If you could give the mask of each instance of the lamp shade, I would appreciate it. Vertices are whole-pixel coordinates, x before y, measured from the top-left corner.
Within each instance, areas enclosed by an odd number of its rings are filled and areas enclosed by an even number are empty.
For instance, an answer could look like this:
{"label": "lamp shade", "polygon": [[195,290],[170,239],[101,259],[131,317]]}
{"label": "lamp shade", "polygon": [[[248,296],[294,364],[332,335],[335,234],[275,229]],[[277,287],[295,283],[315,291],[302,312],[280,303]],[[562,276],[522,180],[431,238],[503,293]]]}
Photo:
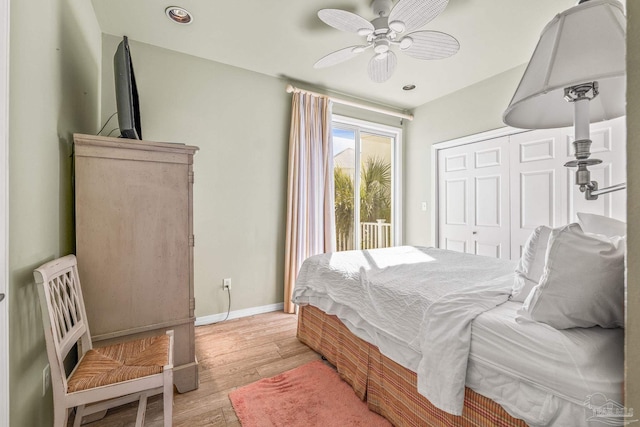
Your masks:
{"label": "lamp shade", "polygon": [[529,129],[565,127],[572,125],[574,118],[573,104],[564,100],[564,88],[597,81],[599,86],[599,95],[590,101],[589,122],[612,119],[625,114],[626,67],[625,62],[625,29],[626,21],[621,4],[615,0],[590,0],[569,9],[557,15],[544,29],[536,48],[510,104],[503,114],[504,123],[513,127]]}

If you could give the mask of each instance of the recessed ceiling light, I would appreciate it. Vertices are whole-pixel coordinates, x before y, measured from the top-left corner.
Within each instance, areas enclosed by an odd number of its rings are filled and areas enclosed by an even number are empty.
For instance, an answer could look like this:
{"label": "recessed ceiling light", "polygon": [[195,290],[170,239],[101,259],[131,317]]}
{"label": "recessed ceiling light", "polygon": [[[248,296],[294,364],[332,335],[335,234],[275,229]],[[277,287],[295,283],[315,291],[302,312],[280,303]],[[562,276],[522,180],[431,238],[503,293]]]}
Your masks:
{"label": "recessed ceiling light", "polygon": [[168,18],[177,23],[182,24],[190,24],[193,20],[192,15],[185,9],[181,7],[177,6],[170,6],[165,9],[165,12]]}
{"label": "recessed ceiling light", "polygon": [[416,85],[412,84],[404,85],[402,89],[406,91],[410,91],[416,88]]}

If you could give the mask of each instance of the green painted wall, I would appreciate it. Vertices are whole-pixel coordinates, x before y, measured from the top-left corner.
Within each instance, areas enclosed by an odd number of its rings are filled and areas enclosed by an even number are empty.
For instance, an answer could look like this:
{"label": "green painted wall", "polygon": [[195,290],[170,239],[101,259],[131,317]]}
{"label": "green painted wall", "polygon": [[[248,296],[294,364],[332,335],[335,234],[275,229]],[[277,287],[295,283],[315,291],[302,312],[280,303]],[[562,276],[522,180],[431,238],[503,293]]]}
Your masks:
{"label": "green painted wall", "polygon": [[[143,137],[147,140],[184,143],[201,147],[194,160],[195,183],[194,188],[195,277],[196,316],[204,316],[227,311],[227,295],[222,289],[222,278],[231,277],[232,311],[283,302],[284,239],[285,230],[287,159],[290,110],[290,98],[285,91],[286,83],[278,79],[130,40],[131,51],[140,99]],[[112,57],[121,38],[103,35],[103,120],[115,111]],[[113,119],[107,130],[118,127]]]}
{"label": "green painted wall", "polygon": [[[232,311],[280,303],[283,297],[286,198],[291,97],[285,90],[288,81],[129,40],[140,99],[143,137],[148,140],[184,143],[201,147],[194,161],[195,181],[194,190],[195,278],[196,316],[200,317],[227,312],[227,294],[222,289],[222,278],[231,277]],[[103,35],[103,122],[115,111],[112,58],[121,37]],[[380,115],[358,113],[347,107],[335,106],[334,112],[364,119],[380,119]],[[383,122],[399,126],[399,119],[384,117]],[[118,126],[113,118],[104,134]]]}
{"label": "green painted wall", "polygon": [[12,0],[11,5],[10,59],[9,200],[9,288],[11,303],[9,310],[10,334],[10,425],[16,427],[52,425],[52,389],[42,398],[42,371],[47,362],[39,303],[32,274],[33,269],[42,263],[73,251],[71,160],[72,132],[96,132],[99,118],[100,47],[100,33],[90,3],[82,0]]}

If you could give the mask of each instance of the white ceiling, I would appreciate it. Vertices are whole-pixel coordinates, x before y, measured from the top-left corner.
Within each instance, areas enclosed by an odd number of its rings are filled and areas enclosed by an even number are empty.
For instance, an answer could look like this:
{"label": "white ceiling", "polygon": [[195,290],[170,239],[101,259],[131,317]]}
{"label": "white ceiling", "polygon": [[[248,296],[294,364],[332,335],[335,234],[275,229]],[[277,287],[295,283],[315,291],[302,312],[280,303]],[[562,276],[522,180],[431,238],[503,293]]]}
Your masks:
{"label": "white ceiling", "polygon": [[[383,83],[374,83],[368,79],[366,68],[370,52],[330,68],[315,70],[312,65],[322,56],[344,47],[360,44],[363,38],[355,34],[342,32],[326,25],[315,15],[319,9],[328,8],[344,9],[356,13],[369,20],[373,18],[369,0],[178,0],[172,3],[144,0],[91,0],[102,32],[118,36],[127,35],[130,39],[269,75],[306,83],[318,89],[325,89],[403,109],[411,109],[527,62],[543,28],[555,14],[576,4],[576,0],[451,0],[444,12],[422,28],[450,33],[461,43],[460,51],[451,58],[433,61],[421,61],[398,52],[398,65],[393,77]],[[178,4],[190,11],[195,18],[191,25],[177,25],[165,17],[165,7]],[[418,87],[410,92],[401,90],[405,84],[414,84]]]}

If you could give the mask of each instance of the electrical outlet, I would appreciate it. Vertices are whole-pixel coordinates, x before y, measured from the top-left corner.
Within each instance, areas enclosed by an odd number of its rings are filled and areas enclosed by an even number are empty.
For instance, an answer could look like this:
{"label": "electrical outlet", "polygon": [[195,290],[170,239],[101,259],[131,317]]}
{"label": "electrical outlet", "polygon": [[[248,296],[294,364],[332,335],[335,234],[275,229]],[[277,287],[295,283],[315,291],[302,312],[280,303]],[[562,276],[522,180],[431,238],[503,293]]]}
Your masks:
{"label": "electrical outlet", "polygon": [[230,289],[231,283],[231,278],[226,278],[224,279],[223,280],[223,290],[225,290]]}
{"label": "electrical outlet", "polygon": [[50,370],[50,366],[48,363],[43,370],[43,383],[42,394],[43,398],[45,396],[47,391],[50,386],[51,379],[50,374],[51,376]]}

